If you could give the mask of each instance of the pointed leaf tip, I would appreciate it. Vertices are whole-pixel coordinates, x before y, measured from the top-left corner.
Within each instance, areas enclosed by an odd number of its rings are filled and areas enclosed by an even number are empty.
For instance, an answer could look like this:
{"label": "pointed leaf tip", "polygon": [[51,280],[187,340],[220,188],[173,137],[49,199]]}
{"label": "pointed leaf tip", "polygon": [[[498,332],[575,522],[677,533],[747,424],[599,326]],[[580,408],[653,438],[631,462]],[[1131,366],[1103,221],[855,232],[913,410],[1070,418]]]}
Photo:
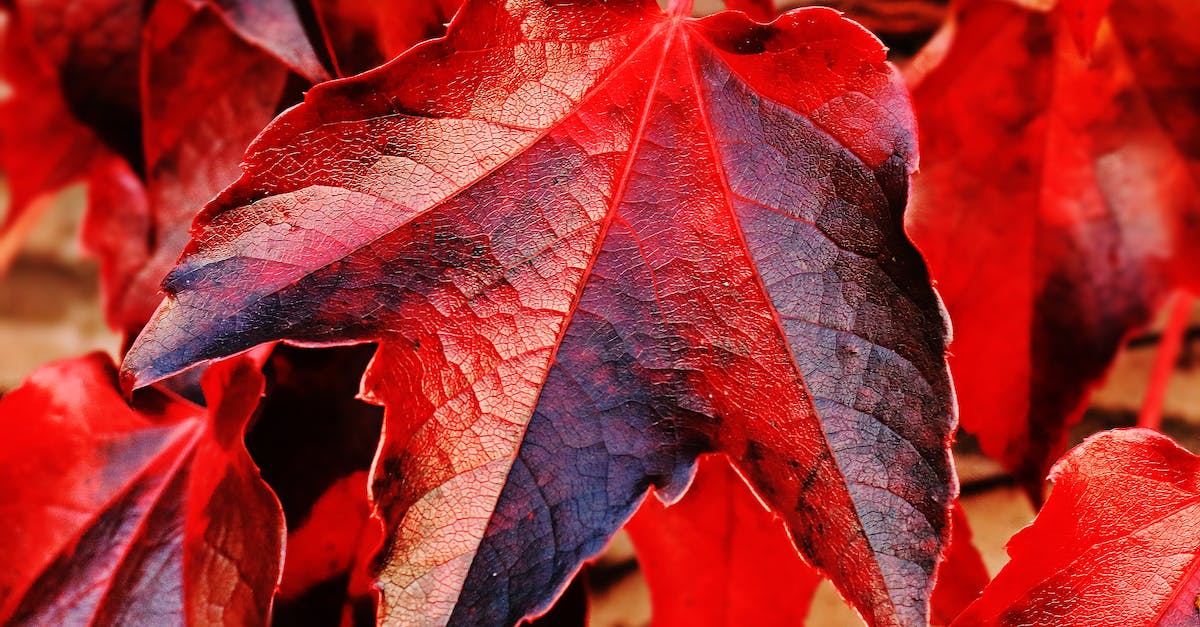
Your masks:
{"label": "pointed leaf tip", "polygon": [[[126,359],[131,385],[143,385],[184,368],[277,339],[307,344],[379,341],[363,392],[385,404],[386,424],[370,486],[389,537],[377,574],[382,617],[397,622],[513,624],[547,609],[581,563],[596,555],[649,489],[678,492],[699,452],[725,451],[788,525],[805,551],[877,626],[926,623],[934,564],[944,542],[955,488],[947,444],[955,419],[944,355],[945,322],[924,266],[900,225],[915,157],[915,130],[906,90],[874,37],[831,10],[801,9],[762,25],[735,11],[694,20],[665,15],[652,0],[563,3],[514,0],[468,4],[448,34],[366,74],[324,84],[262,132],[245,157],[245,174],[201,214],[163,304]],[[538,67],[537,80],[513,77],[517,67]],[[431,520],[448,532],[429,534]]]}

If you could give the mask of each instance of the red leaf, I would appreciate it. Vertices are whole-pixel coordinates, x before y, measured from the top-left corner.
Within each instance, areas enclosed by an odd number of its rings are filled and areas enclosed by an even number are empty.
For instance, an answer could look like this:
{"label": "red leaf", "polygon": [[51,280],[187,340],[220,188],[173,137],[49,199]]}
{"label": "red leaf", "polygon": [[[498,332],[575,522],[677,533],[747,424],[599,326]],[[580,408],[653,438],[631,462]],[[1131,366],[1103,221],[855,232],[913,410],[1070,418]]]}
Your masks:
{"label": "red leaf", "polygon": [[[140,171],[142,162],[139,129],[139,56],[144,4],[141,0],[11,0],[12,28],[37,43],[25,50],[21,60],[25,64],[40,64],[49,72],[55,93],[22,93],[24,86],[14,86],[14,98],[58,100],[65,104],[68,112]],[[14,112],[18,125],[30,111],[39,111],[31,108]],[[38,161],[40,153],[35,150],[20,155],[27,160]],[[71,124],[63,114],[59,124]],[[42,138],[52,137],[55,133],[48,132]]]}
{"label": "red leaf", "polygon": [[[289,67],[317,79],[325,77],[290,0],[166,0],[155,3],[149,17],[143,20],[143,3],[136,0],[16,0],[6,45],[5,78],[13,85],[13,95],[0,114],[5,123],[3,169],[15,181],[12,206],[0,246],[0,259],[15,250],[30,219],[13,223],[33,197],[85,177],[100,190],[92,190],[84,238],[101,263],[108,318],[113,327],[136,333],[162,298],[156,287],[182,251],[196,209],[236,177],[243,150],[279,109]],[[114,162],[97,146],[89,128],[132,164],[127,168]],[[148,200],[136,181],[144,165]],[[24,43],[27,37],[40,42],[37,49]]]}
{"label": "red leaf", "polygon": [[276,113],[289,71],[273,57],[247,43],[228,29],[220,15],[210,8],[194,8],[192,0],[162,0],[156,3],[145,27],[143,116],[147,170],[145,190],[118,166],[110,166],[91,178],[93,186],[84,238],[102,263],[103,286],[109,323],[132,334],[146,323],[162,296],[157,287],[184,247],[196,209],[237,177],[243,150]]}
{"label": "red leaf", "polygon": [[316,0],[314,4],[337,67],[343,75],[357,74],[385,63],[419,42],[442,36],[446,25],[461,5],[458,0],[399,0],[388,2],[373,0]]}
{"label": "red leaf", "polygon": [[960,504],[956,502],[952,512],[951,540],[938,571],[938,577],[931,600],[932,625],[949,625],[972,601],[976,600],[990,579],[981,555],[974,545],[971,529]]}
{"label": "red leaf", "polygon": [[267,391],[245,443],[265,479],[280,499],[288,529],[287,556],[273,619],[280,624],[337,624],[345,612],[361,602],[368,617],[375,613],[370,591],[365,566],[380,540],[378,521],[367,528],[370,511],[367,474],[380,434],[382,410],[356,399],[361,372],[374,351],[372,346],[316,350],[279,346],[273,351],[267,366]]}
{"label": "red leaf", "polygon": [[1200,459],[1158,433],[1143,429],[1107,431],[1094,436],[1067,454],[1052,470],[1053,490],[1034,522],[1014,536],[1008,545],[1009,562],[955,625],[1195,625],[1200,619],[1196,604],[1200,581]]}
{"label": "red leaf", "polygon": [[8,206],[0,223],[0,270],[7,266],[37,218],[34,201],[40,196],[54,192],[86,176],[91,160],[106,153],[92,133],[74,121],[59,91],[57,74],[52,66],[32,53],[33,47],[28,34],[10,22],[4,25],[0,53],[0,73],[10,92],[0,103],[0,171],[4,172],[9,188]]}
{"label": "red leaf", "polygon": [[744,12],[754,20],[762,22],[768,22],[776,17],[777,12],[774,0],[726,0],[725,5],[728,10]]}
{"label": "red leaf", "polygon": [[1079,50],[1085,55],[1090,53],[1099,27],[1110,5],[1113,0],[1059,0],[1058,7]]}
{"label": "red leaf", "polygon": [[[370,512],[368,496],[368,472],[361,471],[336,480],[316,501],[302,524],[290,531],[284,573],[279,592],[281,603],[294,602],[317,586],[333,583],[344,589],[348,588]],[[329,616],[332,620],[318,620],[310,606],[304,606],[305,614],[293,614],[294,619],[332,624],[337,622],[348,596],[343,591],[335,613]]]}
{"label": "red leaf", "polygon": [[[1078,420],[1090,390],[1107,370],[1124,337],[1147,322],[1175,281],[1197,281],[1199,231],[1196,177],[1200,143],[1200,111],[1188,97],[1200,83],[1200,40],[1191,35],[1200,24],[1200,3],[1172,0],[1117,0],[1089,58],[1082,58],[1055,14],[1027,11],[1007,2],[969,2],[958,16],[955,36],[943,62],[914,88],[924,157],[908,228],[926,257],[955,325],[952,364],[964,428],[978,436],[983,450],[1009,467],[1032,494],[1039,496],[1047,467],[1064,447],[1066,428]],[[1160,34],[1150,24],[1180,24]]]}
{"label": "red leaf", "polygon": [[[679,502],[666,507],[658,498],[648,498],[626,526],[637,548],[640,566],[651,589],[654,625],[803,625],[822,574],[799,558],[786,533],[784,522],[764,507],[726,460],[713,457],[702,457],[693,484]],[[940,567],[931,600],[931,624],[947,625],[981,593],[989,578],[960,505],[954,504],[952,537]]]}
{"label": "red leaf", "polygon": [[769,512],[725,459],[710,456],[701,458],[693,484],[681,501],[667,507],[656,496],[647,498],[627,527],[637,549],[638,560],[651,591],[653,624],[658,627],[678,625],[803,625],[814,593],[823,577],[796,554],[783,521]]}
{"label": "red leaf", "polygon": [[316,55],[308,38],[293,0],[184,0],[195,12],[208,8],[218,15],[244,40],[260,48],[291,69],[313,82],[318,82],[330,78]]}
{"label": "red leaf", "polygon": [[0,506],[8,538],[0,547],[6,567],[0,572],[0,622],[59,624],[159,624],[264,623],[268,615],[282,557],[282,518],[277,501],[259,477],[241,442],[243,429],[262,392],[262,379],[249,360],[236,360],[212,367],[204,377],[209,411],[152,390],[139,395],[134,409],[126,405],[117,387],[116,370],[107,356],[97,354],[51,365],[34,373],[23,385],[0,399],[0,459]]}
{"label": "red leaf", "polygon": [[100,290],[107,320],[112,327],[136,331],[149,317],[131,310],[130,300],[140,300],[143,311],[159,291],[153,283],[133,289],[136,278],[146,266],[153,253],[155,225],[143,181],[123,159],[114,156],[94,163],[87,180],[87,208],[81,229],[82,246],[98,263],[100,271]]}
{"label": "red leaf", "polygon": [[318,86],[264,132],[246,156],[246,174],[205,209],[183,258],[164,284],[169,297],[127,356],[126,378],[136,384],[276,338],[315,344],[381,341],[363,389],[388,410],[371,492],[389,533],[377,576],[387,620],[511,623],[546,609],[583,561],[597,554],[652,485],[673,496],[683,489],[696,454],[725,451],[785,520],[798,543],[875,624],[922,623],[955,489],[946,445],[954,423],[944,359],[944,322],[920,260],[899,229],[914,153],[907,96],[876,39],[828,9],[797,10],[764,27],[735,12],[694,20],[664,15],[653,2],[501,3],[479,0],[461,10],[445,39],[425,43],[375,72]]}

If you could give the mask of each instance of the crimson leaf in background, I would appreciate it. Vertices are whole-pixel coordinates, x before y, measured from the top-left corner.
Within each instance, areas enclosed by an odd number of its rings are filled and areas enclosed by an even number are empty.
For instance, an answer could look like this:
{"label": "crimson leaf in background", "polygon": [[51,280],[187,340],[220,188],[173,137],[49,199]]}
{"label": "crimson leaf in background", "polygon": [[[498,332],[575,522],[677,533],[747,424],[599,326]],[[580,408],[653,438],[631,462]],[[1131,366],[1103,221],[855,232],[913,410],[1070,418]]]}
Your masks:
{"label": "crimson leaf in background", "polygon": [[[55,79],[57,94],[21,94],[19,88],[14,89],[14,97],[27,99],[31,111],[38,111],[36,99],[47,96],[46,102],[61,98],[72,116],[91,130],[114,151],[129,161],[135,169],[140,171],[142,164],[139,128],[139,74],[141,29],[147,4],[144,0],[10,0],[7,17],[13,31],[19,31],[35,45],[24,51],[24,63],[31,65],[43,65]],[[26,159],[35,162],[44,161],[37,151],[24,154]],[[54,129],[44,129],[46,139],[55,137]],[[20,73],[18,65],[6,70]],[[12,179],[18,172],[6,170]],[[59,123],[68,123],[65,115]]]}
{"label": "crimson leaf in background", "polygon": [[314,5],[323,33],[330,45],[333,62],[340,75],[356,74],[385,63],[419,42],[441,36],[445,31],[445,26],[462,3],[457,0],[398,0],[386,2],[375,0],[315,0]]}
{"label": "crimson leaf in background", "polygon": [[767,22],[776,17],[777,12],[774,0],[728,0],[725,4],[727,9],[733,11],[741,11],[745,13],[754,20],[761,22]]}
{"label": "crimson leaf in background", "polygon": [[[148,18],[144,33],[143,121],[146,167],[144,188],[111,165],[93,178],[84,237],[101,262],[109,324],[133,335],[146,322],[163,295],[156,289],[186,244],[190,225],[199,207],[238,176],[240,160],[247,145],[275,115],[284,92],[289,70],[273,56],[245,41],[229,28],[219,12],[206,6],[194,7],[192,0],[158,0]],[[138,210],[147,212],[139,224],[133,224]]]}
{"label": "crimson leaf in background", "polygon": [[58,0],[14,0],[3,6],[4,38],[0,75],[10,91],[0,103],[0,163],[11,192],[0,228],[0,270],[12,260],[46,204],[34,205],[37,198],[89,177],[93,168],[107,169],[110,160],[124,158],[135,171],[142,168],[138,81],[143,2],[131,0],[89,0],[81,2]]}
{"label": "crimson leaf in background", "polygon": [[938,571],[938,577],[931,601],[931,625],[949,625],[983,590],[990,578],[980,553],[973,543],[973,535],[966,515],[961,505],[956,503],[952,513],[952,525],[951,540]]}
{"label": "crimson leaf in background", "polygon": [[799,557],[789,539],[784,522],[767,510],[727,461],[719,456],[704,456],[698,463],[696,478],[683,499],[668,507],[654,496],[648,497],[626,527],[637,550],[638,562],[651,591],[653,624],[657,627],[685,626],[802,625],[822,575]]}
{"label": "crimson leaf in background", "polygon": [[273,618],[277,624],[338,624],[344,615],[374,617],[374,612],[365,565],[379,539],[379,523],[369,521],[368,470],[379,439],[383,410],[356,399],[362,372],[375,349],[369,345],[316,350],[282,346],[275,347],[265,369],[267,388],[258,415],[246,437],[246,445],[266,481],[280,499],[288,532],[286,558]]}
{"label": "crimson leaf in background", "polygon": [[1085,410],[1089,391],[1107,370],[1124,337],[1146,323],[1174,286],[1198,286],[1200,229],[1200,113],[1194,97],[1200,83],[1200,4],[1189,0],[1115,0],[1101,25],[1091,55],[1084,58],[1071,35],[1072,15],[1025,10],[1006,0],[963,2],[945,58],[913,87],[924,155],[907,226],[926,258],[954,322],[953,368],[964,429],[978,436],[983,451],[1003,462],[1037,499],[1048,467],[1065,446],[1066,430]]}
{"label": "crimson leaf in background", "polygon": [[954,420],[943,353],[945,324],[921,261],[899,228],[915,158],[908,98],[877,39],[829,9],[802,9],[762,26],[733,11],[693,21],[682,4],[667,16],[651,1],[545,3],[478,1],[463,7],[445,39],[426,43],[379,70],[318,86],[261,134],[246,156],[246,173],[203,211],[184,256],[163,285],[169,296],[124,362],[126,384],[142,386],[190,366],[279,338],[310,344],[380,341],[363,392],[386,406],[384,434],[370,490],[388,533],[376,573],[383,619],[508,624],[545,610],[583,561],[598,553],[651,486],[677,495],[700,452],[725,451],[787,524],[797,543],[875,625],[922,624],[955,490],[947,447]]}
{"label": "crimson leaf in background", "polygon": [[[112,327],[135,334],[162,298],[156,289],[187,241],[187,230],[198,208],[236,177],[244,148],[278,111],[292,69],[316,80],[325,78],[290,0],[262,2],[181,0],[161,0],[148,5],[136,0],[15,0],[8,16],[3,73],[13,91],[0,113],[6,111],[1,158],[13,187],[12,202],[0,234],[0,264],[15,251],[35,216],[26,209],[33,198],[83,178],[89,182],[89,205],[83,237],[89,249],[101,262],[106,311]],[[113,150],[104,150],[94,135],[101,137]]]}
{"label": "crimson leaf in background", "polygon": [[134,408],[127,406],[117,386],[117,370],[107,355],[94,355],[52,364],[32,374],[22,386],[0,398],[0,460],[0,517],[8,538],[0,547],[0,622],[7,624],[261,624],[266,621],[279,577],[284,525],[278,501],[260,478],[242,443],[243,431],[264,387],[252,359],[236,359],[211,367],[203,380],[210,408],[206,410],[152,389],[137,394]]}
{"label": "crimson leaf in background", "polygon": [[[637,549],[638,561],[651,591],[653,623],[656,627],[674,626],[791,625],[803,624],[822,575],[799,557],[788,538],[784,522],[764,507],[727,460],[715,456],[700,457],[694,482],[680,501],[666,507],[658,498],[648,497],[626,527]],[[931,599],[931,625],[948,625],[983,589],[989,578],[960,505],[953,508],[953,530]]]}
{"label": "crimson leaf in background", "polygon": [[106,154],[105,149],[87,128],[73,120],[60,91],[55,69],[44,60],[34,54],[34,44],[26,32],[9,22],[4,25],[0,51],[0,75],[10,91],[0,102],[0,167],[6,176],[8,187],[8,205],[0,222],[0,271],[4,270],[15,256],[27,233],[36,223],[39,212],[48,205],[35,203],[39,196],[59,189],[85,177],[94,158]]}
{"label": "crimson leaf in background", "polygon": [[1032,525],[1015,534],[1007,546],[1011,559],[978,599],[960,617],[954,625],[1141,625],[1186,626],[1200,621],[1196,600],[1200,592],[1200,460],[1165,436],[1146,429],[1130,429],[1098,433],[1067,454],[1050,472],[1054,488]]}
{"label": "crimson leaf in background", "polygon": [[292,0],[183,0],[197,12],[207,8],[224,19],[241,38],[273,56],[279,61],[312,82],[319,82],[328,78],[328,74],[318,59],[307,37],[296,6]]}

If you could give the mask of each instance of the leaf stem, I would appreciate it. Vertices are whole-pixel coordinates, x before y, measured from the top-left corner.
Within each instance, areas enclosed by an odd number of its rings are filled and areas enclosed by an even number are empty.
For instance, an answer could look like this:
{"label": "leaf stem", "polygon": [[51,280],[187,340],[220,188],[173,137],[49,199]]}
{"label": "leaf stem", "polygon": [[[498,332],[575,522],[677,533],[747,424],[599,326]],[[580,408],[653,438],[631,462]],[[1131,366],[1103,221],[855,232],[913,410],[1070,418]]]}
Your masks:
{"label": "leaf stem", "polygon": [[1169,382],[1180,354],[1194,299],[1189,293],[1179,292],[1173,297],[1169,310],[1166,325],[1162,333],[1144,400],[1137,419],[1137,426],[1158,430],[1161,426],[1162,412]]}

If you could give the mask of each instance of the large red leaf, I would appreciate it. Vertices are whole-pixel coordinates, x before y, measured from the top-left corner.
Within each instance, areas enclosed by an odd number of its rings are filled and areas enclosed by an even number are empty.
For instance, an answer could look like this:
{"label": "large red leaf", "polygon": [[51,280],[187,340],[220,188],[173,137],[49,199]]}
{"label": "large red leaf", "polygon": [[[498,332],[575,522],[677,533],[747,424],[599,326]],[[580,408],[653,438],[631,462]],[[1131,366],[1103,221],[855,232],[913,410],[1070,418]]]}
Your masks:
{"label": "large red leaf", "polygon": [[638,561],[651,591],[653,624],[657,627],[681,626],[802,625],[822,576],[798,556],[787,535],[784,522],[767,510],[725,458],[707,456],[700,460],[693,485],[679,502],[667,507],[656,497],[647,498],[626,527],[637,549]]}
{"label": "large red leaf", "polygon": [[1011,559],[975,603],[964,612],[954,625],[1144,625],[1185,626],[1200,623],[1196,600],[1200,592],[1200,460],[1163,435],[1144,429],[1108,431],[1091,437],[1056,464],[1050,476],[1055,487],[1033,523],[1015,535],[1007,546]]}
{"label": "large red leaf", "polygon": [[1149,320],[1173,284],[1195,284],[1198,277],[1200,118],[1194,95],[1200,86],[1200,3],[1184,0],[1120,0],[1114,2],[1090,57],[1082,57],[1059,14],[1024,10],[1005,0],[968,2],[958,16],[954,39],[942,63],[914,88],[924,157],[908,228],[927,259],[954,322],[953,368],[964,428],[978,436],[983,450],[1006,464],[1032,493],[1039,494],[1046,470],[1065,445],[1066,430],[1083,412],[1089,391],[1105,373],[1124,337]]}
{"label": "large red leaf", "polygon": [[944,321],[921,261],[899,228],[915,153],[907,95],[877,40],[833,11],[807,8],[761,26],[734,12],[697,20],[665,15],[651,1],[541,3],[476,1],[461,9],[446,38],[422,45],[375,72],[318,86],[260,135],[246,156],[246,173],[198,217],[193,241],[163,286],[170,295],[128,354],[124,376],[135,386],[275,338],[319,344],[380,340],[363,391],[386,406],[384,439],[373,468],[372,496],[389,533],[377,576],[387,619],[508,624],[545,609],[574,573],[631,514],[649,486],[678,495],[701,451],[726,451],[784,521],[808,557],[877,625],[925,622],[931,581],[956,488],[946,446],[955,422],[944,358]]}
{"label": "large red leaf", "polygon": [[46,366],[0,400],[0,460],[0,515],[6,535],[0,546],[0,621],[16,624],[260,624],[266,621],[278,579],[283,540],[282,517],[277,500],[259,477],[242,444],[242,433],[263,389],[262,378],[250,360],[239,359],[212,367],[204,378],[210,409],[206,410],[153,390],[139,393],[134,408],[127,406],[117,387],[117,371],[108,356],[97,354]]}

